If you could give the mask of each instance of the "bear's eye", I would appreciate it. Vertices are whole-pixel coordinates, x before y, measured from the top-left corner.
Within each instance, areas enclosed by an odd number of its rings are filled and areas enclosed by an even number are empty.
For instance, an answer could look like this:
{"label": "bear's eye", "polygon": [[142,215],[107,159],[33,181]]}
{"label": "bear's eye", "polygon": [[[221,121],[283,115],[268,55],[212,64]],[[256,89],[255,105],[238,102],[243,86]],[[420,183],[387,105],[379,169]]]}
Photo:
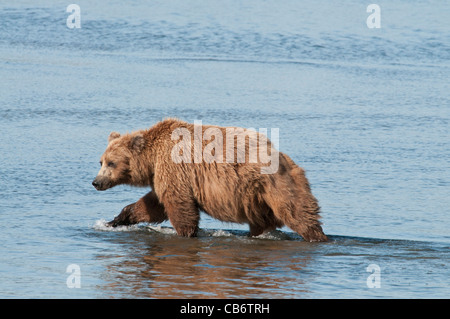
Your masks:
{"label": "bear's eye", "polygon": [[103,161],[99,161],[100,165],[102,166],[103,163],[101,162]]}
{"label": "bear's eye", "polygon": [[108,162],[108,167],[115,167],[115,163],[113,162]]}

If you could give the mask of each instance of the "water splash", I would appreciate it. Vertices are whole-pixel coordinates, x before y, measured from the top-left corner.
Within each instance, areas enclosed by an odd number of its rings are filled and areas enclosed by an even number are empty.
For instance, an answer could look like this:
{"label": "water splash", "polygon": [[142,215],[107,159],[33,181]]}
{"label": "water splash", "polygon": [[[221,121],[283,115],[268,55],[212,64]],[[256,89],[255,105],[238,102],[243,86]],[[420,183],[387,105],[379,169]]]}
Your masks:
{"label": "water splash", "polygon": [[[276,230],[264,233],[258,236],[250,237],[248,231],[232,229],[213,229],[203,228],[199,229],[198,236],[199,238],[210,237],[220,237],[253,239],[270,240],[301,240],[301,237],[297,234],[285,232],[281,230]],[[101,231],[122,232],[141,231],[143,230],[152,233],[174,236],[178,236],[177,233],[173,227],[161,225],[149,225],[143,224],[112,227],[107,225],[107,220],[101,219],[96,221],[92,227],[93,229]]]}

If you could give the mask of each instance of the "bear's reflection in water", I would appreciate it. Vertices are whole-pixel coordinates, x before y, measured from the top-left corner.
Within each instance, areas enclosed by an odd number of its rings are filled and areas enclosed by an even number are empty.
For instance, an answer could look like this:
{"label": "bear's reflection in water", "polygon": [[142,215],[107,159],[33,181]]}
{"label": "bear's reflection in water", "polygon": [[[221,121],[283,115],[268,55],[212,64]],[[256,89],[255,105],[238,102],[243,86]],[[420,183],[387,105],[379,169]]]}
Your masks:
{"label": "bear's reflection in water", "polygon": [[[103,277],[106,284],[99,289],[108,296],[108,290],[121,291],[121,297],[138,298],[281,298],[304,294],[306,289],[304,280],[314,275],[307,269],[312,257],[308,252],[316,245],[301,241],[300,237],[288,240],[276,238],[248,238],[244,232],[237,234],[221,231],[200,234],[199,238],[183,238],[173,234],[165,234],[148,230],[116,233],[110,239],[118,242],[121,253],[97,257],[111,259]],[[277,237],[284,233],[278,232]]]}

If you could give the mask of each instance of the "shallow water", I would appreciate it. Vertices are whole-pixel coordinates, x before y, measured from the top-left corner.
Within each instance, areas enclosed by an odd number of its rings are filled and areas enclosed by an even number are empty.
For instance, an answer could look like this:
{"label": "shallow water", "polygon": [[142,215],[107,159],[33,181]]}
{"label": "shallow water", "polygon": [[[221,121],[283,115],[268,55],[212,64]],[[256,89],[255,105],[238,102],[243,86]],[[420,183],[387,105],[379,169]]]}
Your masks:
{"label": "shallow water", "polygon": [[[450,124],[450,47],[449,4],[442,2],[382,2],[382,29],[367,29],[365,6],[344,0],[341,5],[269,1],[263,2],[163,2],[81,1],[82,29],[67,29],[66,1],[13,1],[0,3],[0,228],[0,298],[447,298],[450,294],[449,248]],[[280,148],[304,168],[322,208],[323,226],[331,240],[327,243],[305,243],[287,228],[258,238],[248,238],[246,226],[220,223],[202,214],[200,238],[192,239],[178,238],[167,222],[160,227],[141,225],[111,230],[103,222],[112,219],[124,207],[149,191],[122,186],[100,193],[91,186],[110,130],[125,132],[148,127],[165,117],[177,117],[189,121],[200,120],[207,124],[280,129]],[[68,288],[66,267],[75,264],[80,268],[80,288]],[[368,288],[368,265],[380,266],[380,288]]]}

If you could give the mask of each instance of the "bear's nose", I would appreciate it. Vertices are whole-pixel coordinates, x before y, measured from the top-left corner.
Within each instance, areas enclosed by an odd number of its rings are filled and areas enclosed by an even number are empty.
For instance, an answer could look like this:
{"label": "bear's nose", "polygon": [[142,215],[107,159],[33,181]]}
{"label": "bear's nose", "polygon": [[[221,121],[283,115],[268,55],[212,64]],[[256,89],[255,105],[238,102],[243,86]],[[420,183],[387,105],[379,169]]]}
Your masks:
{"label": "bear's nose", "polygon": [[95,178],[94,181],[93,180],[92,184],[97,190],[99,188],[100,184]]}

